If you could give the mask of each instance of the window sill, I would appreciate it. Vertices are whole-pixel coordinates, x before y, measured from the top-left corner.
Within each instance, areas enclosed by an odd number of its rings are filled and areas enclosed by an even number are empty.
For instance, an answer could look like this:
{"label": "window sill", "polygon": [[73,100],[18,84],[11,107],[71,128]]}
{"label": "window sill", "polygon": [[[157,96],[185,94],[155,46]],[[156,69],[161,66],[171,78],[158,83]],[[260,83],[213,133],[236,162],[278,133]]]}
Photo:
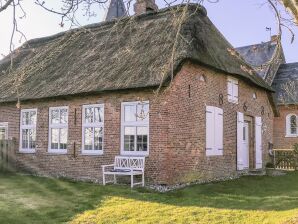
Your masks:
{"label": "window sill", "polygon": [[21,149],[17,152],[20,154],[35,154],[36,152],[35,148],[33,151],[32,149],[28,150],[25,149]]}
{"label": "window sill", "polygon": [[228,100],[229,103],[238,104],[240,102],[238,101],[230,101]]}
{"label": "window sill", "polygon": [[297,135],[285,135],[286,138],[294,138],[298,137]]}
{"label": "window sill", "polygon": [[58,150],[48,149],[47,155],[48,154],[55,154],[62,155],[67,154],[67,150]]}
{"label": "window sill", "polygon": [[79,155],[86,156],[99,156],[103,155],[103,151],[97,152],[91,152],[81,151],[83,152]]}
{"label": "window sill", "polygon": [[140,153],[134,152],[129,152],[121,151],[120,155],[123,156],[134,156],[138,157],[136,156],[145,157],[149,157],[149,152]]}

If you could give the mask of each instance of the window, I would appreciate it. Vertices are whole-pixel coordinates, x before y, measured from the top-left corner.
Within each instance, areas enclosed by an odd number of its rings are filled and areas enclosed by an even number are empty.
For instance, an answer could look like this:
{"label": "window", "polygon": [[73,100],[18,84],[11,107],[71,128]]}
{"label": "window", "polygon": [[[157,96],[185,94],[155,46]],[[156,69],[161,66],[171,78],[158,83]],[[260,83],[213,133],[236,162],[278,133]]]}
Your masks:
{"label": "window", "polygon": [[47,150],[51,153],[67,153],[68,130],[68,107],[53,107],[49,109],[49,150]]}
{"label": "window", "polygon": [[215,107],[211,106],[206,106],[206,155],[209,156],[219,155],[223,155],[223,110],[220,108]]}
{"label": "window", "polygon": [[8,123],[6,122],[1,122],[0,125],[0,140],[7,140],[8,138]]}
{"label": "window", "polygon": [[227,81],[228,97],[228,101],[232,103],[236,103],[237,105],[238,101],[238,80],[234,78],[230,77],[229,76]]}
{"label": "window", "polygon": [[83,138],[82,140],[83,144],[82,151],[83,154],[102,154],[103,152],[103,143],[104,121],[104,105],[102,104],[99,104],[95,105],[89,105],[83,106],[83,113],[82,134]]}
{"label": "window", "polygon": [[23,109],[25,110],[21,110],[20,132],[20,151],[23,152],[33,153],[36,149],[36,131],[37,113],[37,109]]}
{"label": "window", "polygon": [[297,137],[298,133],[297,132],[297,116],[294,114],[289,114],[288,116],[287,114],[286,121],[286,137]]}
{"label": "window", "polygon": [[144,102],[128,102],[122,103],[121,118],[121,153],[127,155],[149,155],[149,101]]}

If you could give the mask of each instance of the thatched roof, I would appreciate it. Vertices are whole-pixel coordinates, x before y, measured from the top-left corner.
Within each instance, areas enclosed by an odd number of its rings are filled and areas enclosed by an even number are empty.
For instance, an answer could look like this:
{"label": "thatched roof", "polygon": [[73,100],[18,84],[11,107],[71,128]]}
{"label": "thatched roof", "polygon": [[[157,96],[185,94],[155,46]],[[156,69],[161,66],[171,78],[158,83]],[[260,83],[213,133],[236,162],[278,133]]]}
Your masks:
{"label": "thatched roof", "polygon": [[205,9],[196,5],[181,5],[161,10],[155,13],[149,13],[138,16],[128,17],[119,20],[90,25],[52,36],[32,40],[25,44],[14,53],[14,62],[13,71],[9,74],[10,61],[8,57],[0,61],[0,102],[16,101],[17,97],[17,88],[19,84],[19,96],[21,100],[35,99],[114,90],[139,88],[159,86],[161,82],[168,80],[180,67],[184,61],[189,60],[241,77],[266,90],[272,90],[260,77],[242,67],[247,66],[246,62],[240,58],[233,55],[227,50],[232,47],[211,22],[206,15]]}
{"label": "thatched roof", "polygon": [[298,104],[298,62],[294,63],[283,64],[280,66],[275,78],[272,86],[276,89],[276,93],[275,93],[278,105],[279,104]]}

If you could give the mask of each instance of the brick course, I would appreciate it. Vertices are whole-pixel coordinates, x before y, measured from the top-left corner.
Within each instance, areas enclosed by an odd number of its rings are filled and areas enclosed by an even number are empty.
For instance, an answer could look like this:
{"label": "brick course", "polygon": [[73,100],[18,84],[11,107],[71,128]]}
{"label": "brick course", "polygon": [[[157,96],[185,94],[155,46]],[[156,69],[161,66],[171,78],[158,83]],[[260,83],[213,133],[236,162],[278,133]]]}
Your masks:
{"label": "brick course", "polygon": [[[150,136],[149,155],[146,160],[146,178],[149,183],[170,185],[178,183],[184,183],[199,180],[207,180],[237,175],[236,166],[236,144],[237,140],[236,125],[236,112],[240,111],[250,116],[261,116],[263,121],[263,153],[264,161],[268,160],[268,142],[272,142],[273,124],[273,113],[265,91],[239,78],[239,103],[235,104],[227,102],[227,75],[209,68],[189,63],[185,63],[172,82],[171,87],[163,90],[157,99],[154,94],[154,89],[145,89],[104,93],[90,96],[81,96],[39,100],[25,102],[21,104],[22,109],[38,108],[37,121],[37,144],[36,153],[31,154],[17,153],[18,168],[43,175],[62,176],[78,179],[85,179],[101,182],[101,165],[111,164],[115,156],[120,154],[121,102],[142,100],[150,100]],[[89,156],[81,154],[82,128],[82,105],[94,104],[104,102],[105,112],[104,143],[104,155]],[[51,154],[47,152],[48,144],[49,107],[55,106],[69,106],[69,124],[68,153],[64,155]],[[224,111],[224,156],[205,157],[205,105],[221,107]],[[0,105],[0,122],[9,122],[9,137],[19,141],[19,111],[14,104]],[[219,105],[219,94],[223,94],[223,105]],[[247,112],[242,111],[244,102],[248,107]],[[261,106],[265,108],[265,113],[261,115]],[[257,99],[252,98],[253,93],[257,93]]]}

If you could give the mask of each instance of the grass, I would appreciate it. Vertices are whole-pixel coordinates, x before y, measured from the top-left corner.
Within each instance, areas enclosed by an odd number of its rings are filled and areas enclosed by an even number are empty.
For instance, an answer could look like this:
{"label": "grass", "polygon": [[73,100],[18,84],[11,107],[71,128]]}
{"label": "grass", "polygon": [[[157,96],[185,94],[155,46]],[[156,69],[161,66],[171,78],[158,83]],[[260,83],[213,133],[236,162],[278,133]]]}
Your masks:
{"label": "grass", "polygon": [[211,184],[192,186],[184,189],[162,194],[146,190],[141,188],[132,190],[127,186],[102,186],[93,184],[21,175],[0,173],[0,223],[13,224],[29,223],[33,224],[62,223],[69,222],[73,224],[84,223],[183,223],[232,223],[243,224],[248,223],[259,224],[266,223],[270,224],[281,223],[298,223],[298,172],[292,172],[285,176],[275,177],[244,177],[237,180]]}

